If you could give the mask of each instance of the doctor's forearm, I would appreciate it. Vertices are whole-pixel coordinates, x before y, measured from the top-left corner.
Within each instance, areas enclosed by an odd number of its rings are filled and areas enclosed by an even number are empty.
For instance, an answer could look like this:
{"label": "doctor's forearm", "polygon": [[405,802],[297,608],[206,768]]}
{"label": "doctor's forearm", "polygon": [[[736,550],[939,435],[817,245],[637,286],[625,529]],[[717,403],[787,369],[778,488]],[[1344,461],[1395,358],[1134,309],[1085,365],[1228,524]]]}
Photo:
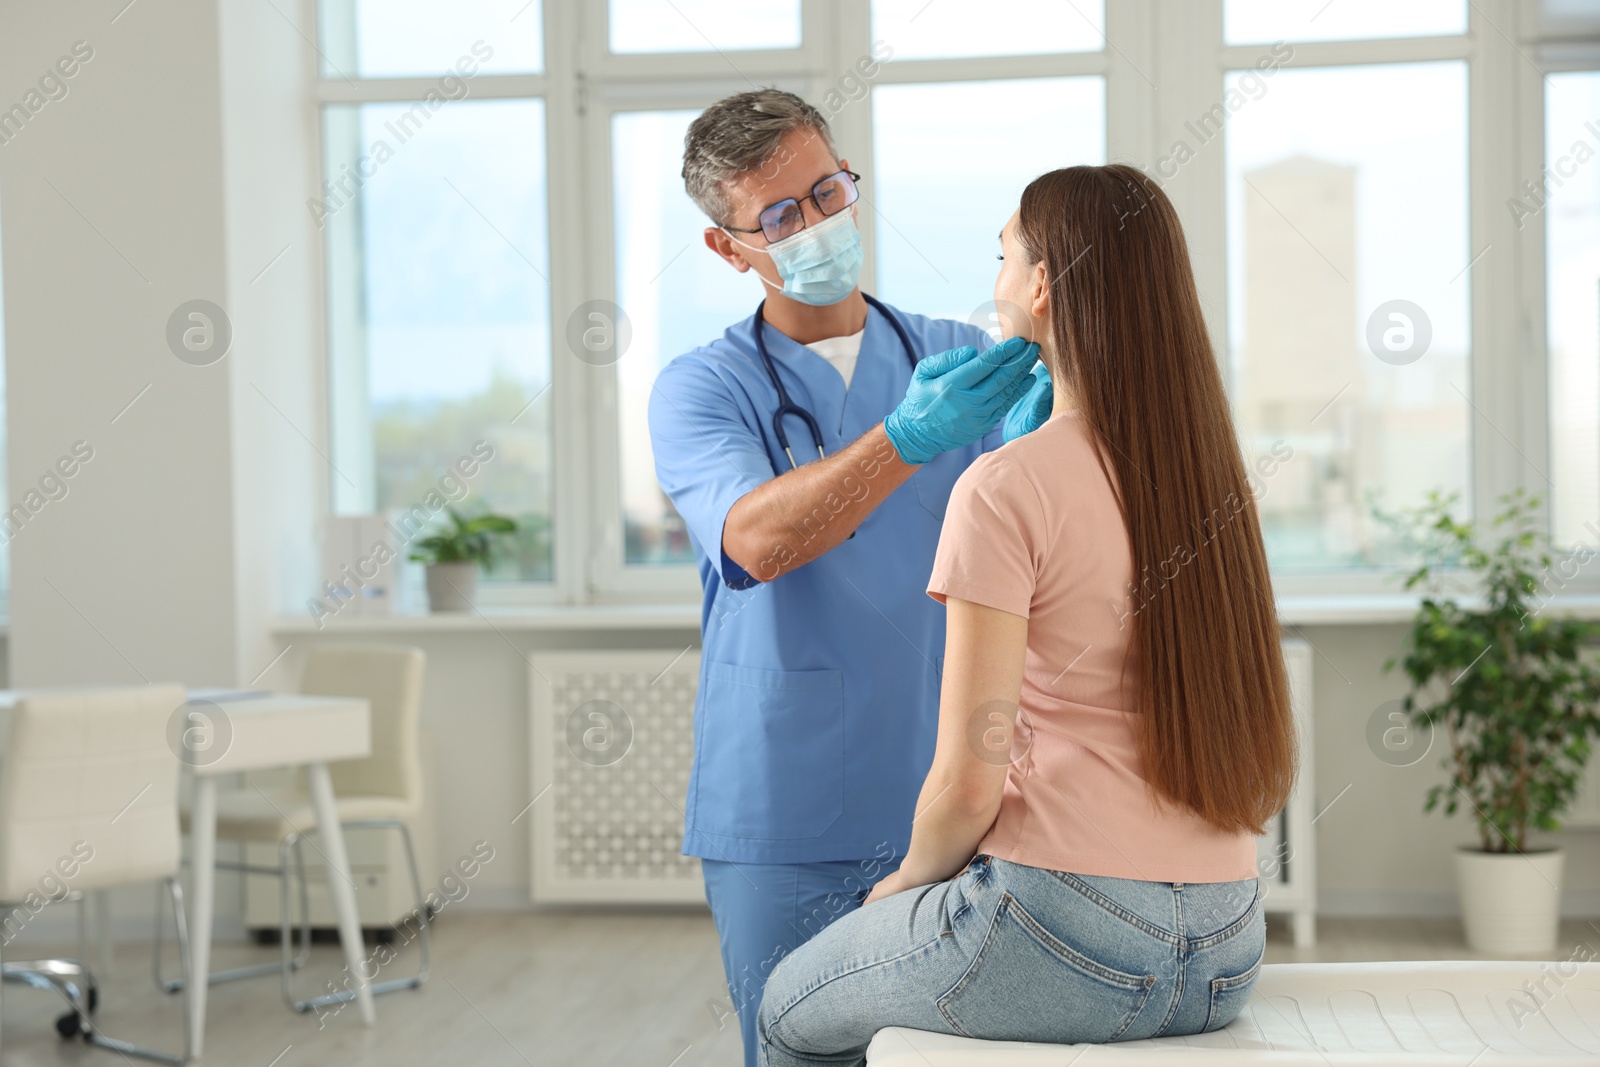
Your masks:
{"label": "doctor's forearm", "polygon": [[845,541],[863,520],[919,468],[900,460],[881,423],[836,454],[807,463],[765,483],[741,497],[729,511],[723,531],[723,551],[757,580],[770,581],[815,559]]}

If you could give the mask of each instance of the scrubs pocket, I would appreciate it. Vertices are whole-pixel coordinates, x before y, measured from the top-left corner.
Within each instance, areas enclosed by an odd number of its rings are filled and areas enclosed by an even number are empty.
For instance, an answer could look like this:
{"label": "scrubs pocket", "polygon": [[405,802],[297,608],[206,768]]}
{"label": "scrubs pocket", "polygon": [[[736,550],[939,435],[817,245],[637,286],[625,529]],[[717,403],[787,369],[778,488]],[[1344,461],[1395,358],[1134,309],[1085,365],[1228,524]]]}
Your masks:
{"label": "scrubs pocket", "polygon": [[1213,978],[1210,984],[1210,1002],[1207,1020],[1203,1032],[1210,1032],[1224,1027],[1236,1017],[1250,1000],[1262,960],[1258,958],[1245,972],[1236,976]]}
{"label": "scrubs pocket", "polygon": [[827,831],[843,813],[844,777],[844,717],[843,672],[839,670],[779,671],[712,662],[707,664],[705,699],[702,706],[694,829],[707,833],[763,840],[813,839]]}
{"label": "scrubs pocket", "polygon": [[952,989],[937,1000],[940,1012],[959,1034],[987,1039],[1063,1043],[1115,1041],[1135,1020],[1149,997],[1155,978],[1125,973],[1098,963],[1054,937],[1029,914],[1010,893],[1004,893],[986,938],[970,967]]}

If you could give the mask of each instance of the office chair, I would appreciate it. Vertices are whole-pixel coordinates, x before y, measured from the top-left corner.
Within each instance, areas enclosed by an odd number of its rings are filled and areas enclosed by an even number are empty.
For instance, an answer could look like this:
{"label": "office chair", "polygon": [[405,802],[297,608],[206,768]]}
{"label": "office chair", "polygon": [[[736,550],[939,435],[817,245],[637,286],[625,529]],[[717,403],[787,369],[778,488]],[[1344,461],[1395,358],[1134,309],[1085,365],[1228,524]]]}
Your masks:
{"label": "office chair", "polygon": [[[167,741],[168,720],[186,701],[184,688],[176,684],[129,688],[43,690],[23,695],[13,708],[0,785],[0,901],[8,902],[1,946],[9,943],[47,902],[77,898],[89,891],[149,881],[158,881],[158,916],[164,896],[170,901],[185,969],[188,963],[187,931],[178,876],[180,861],[178,798],[179,760]],[[97,983],[81,960],[47,959],[0,963],[3,981],[60,993],[72,1009],[56,1023],[63,1037],[79,1036],[95,1046],[164,1063],[181,1065],[189,1060],[189,999],[184,1003],[184,1052],[174,1055],[105,1036],[93,1022],[99,1000]]]}

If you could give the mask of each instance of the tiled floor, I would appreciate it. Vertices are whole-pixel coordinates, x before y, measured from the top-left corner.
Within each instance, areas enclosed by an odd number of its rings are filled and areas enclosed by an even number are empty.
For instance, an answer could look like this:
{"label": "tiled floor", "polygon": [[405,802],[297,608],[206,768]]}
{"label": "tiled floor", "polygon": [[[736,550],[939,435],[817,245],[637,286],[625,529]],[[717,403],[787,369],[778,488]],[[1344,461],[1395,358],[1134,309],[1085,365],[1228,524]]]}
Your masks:
{"label": "tiled floor", "polygon": [[[726,1002],[713,926],[703,910],[619,913],[452,914],[436,927],[434,978],[422,989],[378,998],[379,1027],[363,1029],[352,1006],[327,1019],[293,1015],[282,1006],[273,977],[213,987],[204,1063],[240,1067],[457,1067],[523,1067],[548,1064],[641,1067],[739,1067],[738,1035]],[[1470,958],[1455,920],[1322,920],[1316,949],[1296,951],[1276,919],[1270,926],[1268,962]],[[114,971],[102,984],[102,1027],[112,1035],[173,1049],[180,1044],[181,1002],[157,993],[150,979],[147,945],[119,945]],[[65,1064],[124,1065],[119,1055],[59,1041],[51,1023],[59,1008],[51,994],[12,986],[5,988],[3,1067]],[[336,975],[341,959],[336,948],[319,946],[300,987],[308,991]],[[1561,959],[1583,942],[1600,952],[1600,922],[1563,923]],[[276,950],[219,944],[216,966],[273,958]],[[12,956],[45,956],[48,946],[13,945]],[[392,965],[396,972],[413,961],[404,956]]]}

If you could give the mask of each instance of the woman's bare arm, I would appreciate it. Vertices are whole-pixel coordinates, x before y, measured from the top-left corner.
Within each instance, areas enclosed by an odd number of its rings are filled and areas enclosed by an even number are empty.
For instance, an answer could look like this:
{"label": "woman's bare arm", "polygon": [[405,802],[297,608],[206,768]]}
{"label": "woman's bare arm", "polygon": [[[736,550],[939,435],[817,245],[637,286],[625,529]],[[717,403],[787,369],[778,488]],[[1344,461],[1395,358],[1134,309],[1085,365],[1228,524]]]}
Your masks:
{"label": "woman's bare arm", "polygon": [[933,763],[919,796],[909,851],[900,869],[873,888],[869,902],[902,890],[948,879],[968,863],[998,814],[1007,771],[1026,654],[1028,619],[1011,613],[951,597],[947,599],[947,632],[937,740]]}

